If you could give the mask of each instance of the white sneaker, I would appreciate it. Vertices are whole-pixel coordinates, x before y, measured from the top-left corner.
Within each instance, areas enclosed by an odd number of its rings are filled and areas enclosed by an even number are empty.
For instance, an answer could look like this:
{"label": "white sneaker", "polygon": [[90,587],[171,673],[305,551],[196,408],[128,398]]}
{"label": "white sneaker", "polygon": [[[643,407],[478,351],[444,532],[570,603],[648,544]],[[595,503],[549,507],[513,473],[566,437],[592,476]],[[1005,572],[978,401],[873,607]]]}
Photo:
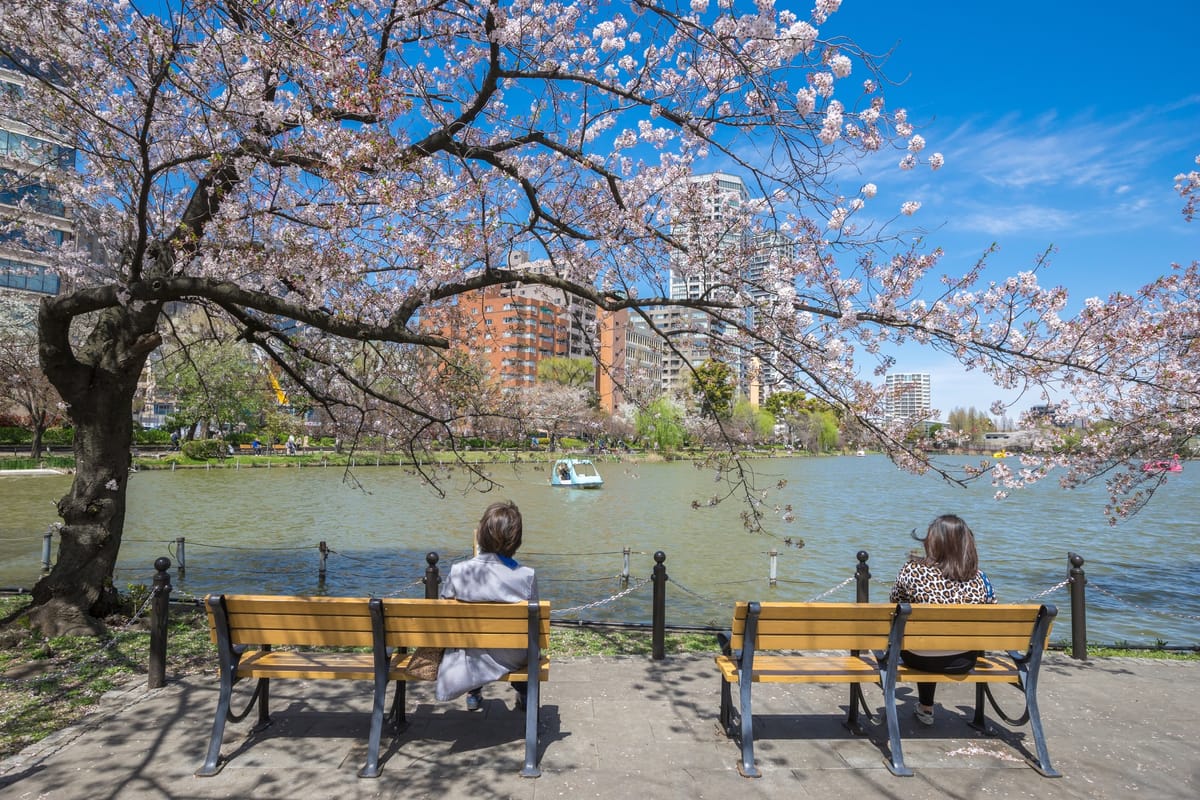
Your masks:
{"label": "white sneaker", "polygon": [[919,704],[914,710],[914,715],[918,722],[926,726],[932,726],[934,723],[934,715],[932,710],[926,712]]}

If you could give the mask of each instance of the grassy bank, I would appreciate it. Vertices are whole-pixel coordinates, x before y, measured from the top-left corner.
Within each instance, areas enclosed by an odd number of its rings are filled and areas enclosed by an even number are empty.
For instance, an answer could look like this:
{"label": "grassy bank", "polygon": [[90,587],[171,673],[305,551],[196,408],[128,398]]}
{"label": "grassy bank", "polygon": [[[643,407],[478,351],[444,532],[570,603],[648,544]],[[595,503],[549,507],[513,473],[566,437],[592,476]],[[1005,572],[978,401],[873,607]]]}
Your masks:
{"label": "grassy bank", "polygon": [[[108,637],[63,637],[46,639],[31,632],[23,616],[29,602],[28,596],[0,597],[0,758],[7,757],[80,719],[98,703],[103,694],[146,675],[150,640],[144,618],[131,620],[125,615],[108,619]],[[599,655],[624,655],[648,657],[653,653],[649,629],[608,629],[569,625],[555,626],[551,638],[550,657],[557,658]],[[197,606],[172,607],[168,652],[167,673],[169,678],[207,671],[215,672],[215,648],[210,641],[202,611]],[[715,635],[707,632],[668,632],[664,640],[665,654],[716,653]],[[1090,657],[1132,656],[1177,659],[1199,659],[1195,651],[1144,650],[1089,646]]]}

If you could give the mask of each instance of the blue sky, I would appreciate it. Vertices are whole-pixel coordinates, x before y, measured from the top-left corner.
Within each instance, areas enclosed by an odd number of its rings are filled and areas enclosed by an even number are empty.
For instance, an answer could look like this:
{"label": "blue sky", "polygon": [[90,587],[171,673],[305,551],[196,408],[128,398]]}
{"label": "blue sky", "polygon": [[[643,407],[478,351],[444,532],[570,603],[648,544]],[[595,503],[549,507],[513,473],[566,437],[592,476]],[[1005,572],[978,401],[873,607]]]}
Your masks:
{"label": "blue sky", "polygon": [[[934,174],[925,168],[898,174],[893,159],[865,178],[880,185],[879,208],[913,198],[923,205],[911,221],[927,230],[926,241],[945,249],[942,272],[964,272],[993,241],[1000,245],[988,275],[999,278],[1027,268],[1051,244],[1058,250],[1041,282],[1068,287],[1074,309],[1089,297],[1133,290],[1178,264],[1200,259],[1200,222],[1185,223],[1173,178],[1197,167],[1193,159],[1200,154],[1200,93],[1193,40],[1200,23],[1200,1],[1170,0],[1144,6],[1111,0],[1054,0],[977,3],[960,0],[846,0],[822,28],[822,36],[844,33],[873,53],[893,52],[884,69],[891,80],[903,82],[888,92],[890,108],[903,107],[929,143],[926,152],[942,151],[947,165]],[[987,409],[993,399],[1013,399],[1018,411],[1040,401],[1035,397],[1017,399],[992,389],[984,377],[963,373],[934,354],[905,350],[898,370],[931,372],[934,405],[944,413],[956,407]]]}

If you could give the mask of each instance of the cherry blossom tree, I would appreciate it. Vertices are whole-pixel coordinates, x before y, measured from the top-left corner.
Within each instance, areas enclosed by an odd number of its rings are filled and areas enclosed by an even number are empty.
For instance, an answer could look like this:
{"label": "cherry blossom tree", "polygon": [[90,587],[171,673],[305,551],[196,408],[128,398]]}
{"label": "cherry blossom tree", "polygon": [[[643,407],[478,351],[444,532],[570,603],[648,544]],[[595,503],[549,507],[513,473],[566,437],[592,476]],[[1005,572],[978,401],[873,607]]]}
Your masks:
{"label": "cherry blossom tree", "polygon": [[[1075,481],[1111,472],[1138,454],[1169,451],[1196,421],[1196,268],[1176,270],[1137,295],[1090,304],[1077,318],[1065,318],[1066,294],[1039,286],[1036,270],[1006,282],[986,283],[982,261],[958,277],[939,278],[939,252],[898,247],[907,215],[919,213],[919,197],[894,208],[877,207],[875,185],[847,184],[858,160],[892,151],[898,169],[937,168],[943,160],[886,99],[877,62],[831,21],[840,0],[817,0],[812,8],[762,0],[637,0],[548,4],[538,0],[360,0],[350,3],[297,0],[51,0],[36,3],[5,1],[0,19],[0,54],[19,77],[20,90],[1,93],[0,113],[75,151],[75,165],[29,152],[28,168],[74,210],[76,244],[45,253],[67,287],[39,309],[40,360],[76,425],[77,474],[59,508],[64,524],[56,567],[35,587],[36,624],[55,630],[105,614],[115,599],[111,581],[126,513],[131,397],[169,309],[191,304],[233,326],[334,419],[369,420],[418,449],[510,412],[471,393],[478,381],[447,379],[456,366],[453,337],[422,324],[423,313],[469,292],[506,283],[541,284],[614,313],[628,308],[669,341],[649,312],[674,305],[709,318],[712,355],[728,363],[761,357],[808,395],[827,403],[908,469],[941,469],[880,418],[880,390],[870,368],[886,371],[894,347],[912,341],[947,353],[1006,387],[1068,386],[1086,412],[1115,422],[1059,458]],[[707,214],[721,189],[688,179],[716,168],[741,174],[759,199],[725,215]],[[748,252],[728,245],[731,230],[787,240],[765,267],[747,270]],[[703,296],[672,301],[665,285],[669,269],[682,278],[704,276]],[[550,266],[534,269],[508,260],[514,248]],[[1044,474],[1032,462],[1022,474],[997,477],[1016,484]],[[747,480],[732,460],[731,487]],[[674,222],[691,211],[686,237]],[[1135,473],[1114,488],[1135,490]]]}
{"label": "cherry blossom tree", "polygon": [[[20,422],[32,432],[30,458],[39,459],[43,451],[43,436],[48,428],[62,420],[64,415],[63,405],[58,393],[46,377],[38,363],[36,335],[31,326],[19,323],[14,325],[0,324],[0,404],[16,406],[21,411]],[[8,318],[0,309],[0,319]],[[4,298],[0,298],[0,306],[5,305]]]}

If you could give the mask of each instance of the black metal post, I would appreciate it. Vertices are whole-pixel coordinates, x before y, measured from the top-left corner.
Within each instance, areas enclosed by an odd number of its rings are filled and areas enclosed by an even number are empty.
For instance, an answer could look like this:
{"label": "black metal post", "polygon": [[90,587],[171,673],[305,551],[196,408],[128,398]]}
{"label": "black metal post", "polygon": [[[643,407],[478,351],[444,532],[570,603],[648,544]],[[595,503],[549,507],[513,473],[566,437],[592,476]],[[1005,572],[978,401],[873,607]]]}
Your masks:
{"label": "black metal post", "polygon": [[869,584],[871,576],[868,565],[869,553],[863,549],[857,552],[857,558],[858,562],[855,573],[856,581],[856,603],[865,603],[869,602]]}
{"label": "black metal post", "polygon": [[52,524],[43,535],[42,560],[42,573],[47,575],[51,570],[52,537],[54,529]]}
{"label": "black metal post", "polygon": [[1078,660],[1087,660],[1086,606],[1085,597],[1086,576],[1083,568],[1084,558],[1076,553],[1068,552],[1071,609],[1072,647],[1072,657]]}
{"label": "black metal post", "polygon": [[427,566],[423,580],[425,591],[425,599],[437,599],[439,596],[440,578],[440,574],[438,566],[439,556],[437,552],[430,551],[426,556]]}
{"label": "black metal post", "polygon": [[320,587],[323,587],[326,581],[327,563],[327,557],[329,550],[326,541],[322,540],[319,543],[319,566],[318,583]]}
{"label": "black metal post", "polygon": [[653,556],[655,563],[652,573],[653,590],[652,613],[652,660],[661,660],[665,659],[665,596],[667,577],[666,569],[664,565],[666,556],[662,550],[655,552]]}
{"label": "black metal post", "polygon": [[177,537],[176,542],[176,546],[177,572],[178,576],[182,581],[185,577],[186,571],[185,544],[185,537]]}
{"label": "black metal post", "polygon": [[153,596],[151,601],[150,622],[150,641],[148,685],[149,690],[165,686],[166,657],[167,653],[167,629],[169,613],[169,601],[172,588],[168,571],[171,565],[170,559],[160,556],[154,563],[156,573],[153,580]]}

